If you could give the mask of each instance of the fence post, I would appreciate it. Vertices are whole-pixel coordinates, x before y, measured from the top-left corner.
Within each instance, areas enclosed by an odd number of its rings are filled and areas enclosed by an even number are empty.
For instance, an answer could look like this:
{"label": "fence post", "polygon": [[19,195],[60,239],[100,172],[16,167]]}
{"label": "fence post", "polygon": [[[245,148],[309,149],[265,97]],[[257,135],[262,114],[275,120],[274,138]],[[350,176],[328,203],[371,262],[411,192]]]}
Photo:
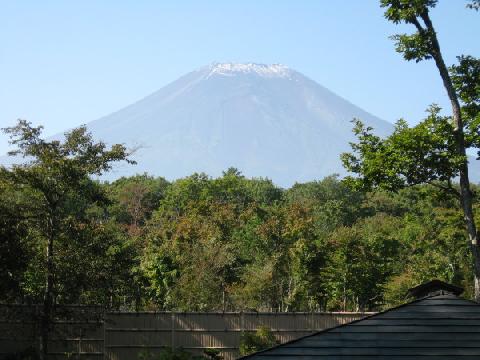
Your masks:
{"label": "fence post", "polygon": [[238,337],[238,342],[236,346],[237,350],[239,351],[242,338],[243,335],[245,331],[245,323],[244,312],[245,311],[241,310],[239,316],[240,314],[240,333]]}
{"label": "fence post", "polygon": [[81,351],[82,347],[81,343],[83,332],[83,330],[80,326],[79,334],[78,343],[77,345],[78,359],[81,359]]}
{"label": "fence post", "polygon": [[41,350],[41,339],[39,335],[40,333],[40,316],[41,316],[38,303],[35,306],[35,325],[34,323],[35,329],[35,333],[34,331],[35,341],[38,354]]}
{"label": "fence post", "polygon": [[173,351],[175,348],[175,313],[173,310],[171,313],[171,345]]}
{"label": "fence post", "polygon": [[310,328],[311,332],[314,332],[316,330],[315,321],[315,317],[314,312],[315,311],[311,310],[311,314],[310,319],[311,319]]}
{"label": "fence post", "polygon": [[105,360],[107,355],[107,340],[106,336],[107,316],[107,312],[105,308],[103,310],[103,322],[102,320],[103,326],[103,359]]}
{"label": "fence post", "polygon": [[242,309],[240,312],[240,333],[243,334],[244,332],[244,313]]}

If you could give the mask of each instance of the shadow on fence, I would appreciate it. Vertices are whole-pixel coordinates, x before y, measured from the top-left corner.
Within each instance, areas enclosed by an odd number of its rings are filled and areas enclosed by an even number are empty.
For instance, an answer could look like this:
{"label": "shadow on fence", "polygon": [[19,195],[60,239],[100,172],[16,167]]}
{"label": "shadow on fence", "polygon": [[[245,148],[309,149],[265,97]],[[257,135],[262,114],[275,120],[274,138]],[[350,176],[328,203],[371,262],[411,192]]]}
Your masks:
{"label": "shadow on fence", "polygon": [[[305,335],[364,317],[367,313],[248,313],[241,312],[227,313],[198,313],[144,312],[105,312],[100,307],[78,306],[64,306],[57,308],[49,342],[49,359],[80,359],[131,360],[138,359],[139,352],[146,351],[154,355],[166,347],[180,347],[194,354],[202,354],[205,349],[213,348],[218,349],[225,360],[236,359],[239,355],[240,339],[242,332],[254,331],[261,326],[270,328],[279,342],[283,343]],[[26,305],[0,305],[0,359],[6,359],[9,354],[18,353],[38,346],[37,329],[38,307]]]}

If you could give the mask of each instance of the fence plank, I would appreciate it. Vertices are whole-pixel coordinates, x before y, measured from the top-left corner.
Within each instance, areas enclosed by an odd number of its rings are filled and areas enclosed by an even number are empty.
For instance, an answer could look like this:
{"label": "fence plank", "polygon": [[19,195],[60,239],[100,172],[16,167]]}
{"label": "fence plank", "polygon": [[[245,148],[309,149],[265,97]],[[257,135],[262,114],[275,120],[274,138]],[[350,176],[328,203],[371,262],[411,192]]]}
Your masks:
{"label": "fence plank", "polygon": [[[225,360],[232,360],[238,357],[241,335],[243,331],[254,331],[261,326],[266,326],[270,328],[279,342],[286,342],[312,333],[321,330],[358,319],[367,315],[366,313],[213,313],[147,313],[137,314],[116,312],[107,314],[106,318],[109,325],[105,329],[105,360],[127,360],[136,358],[142,352],[148,351],[152,354],[156,354],[164,347],[173,344],[195,354],[202,354],[203,350],[210,348],[218,349]],[[166,327],[170,318],[170,328]],[[143,318],[150,320],[139,320]],[[145,323],[145,327],[140,326]]]}
{"label": "fence plank", "polygon": [[[105,313],[97,307],[67,306],[60,311],[54,325],[54,331],[50,334],[49,359],[67,360],[73,358],[83,360],[137,360],[141,352],[156,354],[166,347],[181,347],[195,354],[202,354],[205,349],[210,348],[218,349],[225,360],[232,360],[238,357],[241,334],[245,331],[254,331],[261,326],[269,327],[279,342],[283,343],[311,333],[364,317],[368,313],[255,313],[249,312],[211,313],[127,312],[111,312]],[[28,347],[37,345],[35,334],[34,306],[24,306],[0,305],[0,359],[6,358],[7,354],[24,350]]]}

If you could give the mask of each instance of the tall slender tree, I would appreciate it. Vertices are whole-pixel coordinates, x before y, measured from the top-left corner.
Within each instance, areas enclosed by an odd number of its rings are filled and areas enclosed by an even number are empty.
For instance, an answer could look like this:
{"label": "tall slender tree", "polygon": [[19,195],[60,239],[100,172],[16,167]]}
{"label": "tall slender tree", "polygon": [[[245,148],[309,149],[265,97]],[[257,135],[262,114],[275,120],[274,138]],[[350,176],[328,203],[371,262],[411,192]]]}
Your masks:
{"label": "tall slender tree", "polygon": [[[480,60],[470,57],[459,57],[459,65],[451,68],[447,68],[429,11],[436,6],[438,0],[381,0],[381,5],[385,10],[386,19],[396,24],[403,23],[412,25],[416,31],[411,34],[399,34],[392,37],[396,42],[396,50],[408,61],[413,60],[417,62],[430,59],[434,60],[450,102],[452,114],[450,118],[439,116],[439,108],[431,107],[429,118],[414,128],[409,129],[405,122],[399,122],[393,135],[384,141],[372,135],[370,129],[357,122],[354,130],[360,141],[352,146],[359,157],[348,154],[343,155],[344,165],[350,170],[362,175],[362,182],[391,189],[422,183],[430,183],[457,197],[462,207],[468,238],[474,261],[475,297],[480,301],[480,247],[472,205],[473,197],[469,180],[467,148],[478,146],[478,123],[480,96],[478,68]],[[452,184],[452,178],[459,177],[459,191]],[[469,6],[475,9],[478,5],[478,1],[472,1]],[[378,161],[383,156],[383,163]]]}

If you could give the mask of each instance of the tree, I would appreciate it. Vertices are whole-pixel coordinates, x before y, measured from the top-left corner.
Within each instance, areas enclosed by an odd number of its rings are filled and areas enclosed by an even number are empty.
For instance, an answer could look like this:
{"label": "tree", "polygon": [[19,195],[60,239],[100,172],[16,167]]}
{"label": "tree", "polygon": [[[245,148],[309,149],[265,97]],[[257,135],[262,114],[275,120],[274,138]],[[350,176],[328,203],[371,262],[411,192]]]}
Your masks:
{"label": "tree", "polygon": [[467,5],[468,8],[474,9],[478,11],[480,8],[480,0],[470,0],[472,1],[468,4]]}
{"label": "tree", "polygon": [[29,259],[33,256],[31,247],[28,241],[28,228],[21,221],[22,208],[19,203],[18,194],[13,191],[12,186],[0,178],[0,293],[3,301],[13,302],[22,300],[19,295],[23,274],[26,270],[28,266]]}
{"label": "tree", "polygon": [[45,245],[45,281],[43,289],[43,302],[40,320],[40,355],[43,360],[48,352],[48,334],[51,323],[52,313],[55,302],[55,280],[57,273],[55,246],[62,239],[72,237],[75,233],[83,230],[82,222],[86,205],[107,200],[98,185],[89,178],[90,175],[100,175],[110,169],[112,162],[124,160],[131,163],[126,148],[122,145],[113,145],[109,150],[103,142],[95,142],[84,126],[66,133],[64,142],[56,140],[46,141],[41,137],[42,127],[33,127],[30,122],[19,120],[16,126],[3,129],[10,137],[10,143],[18,148],[8,154],[23,157],[23,162],[8,168],[1,166],[0,171],[1,178],[13,186],[29,190],[35,206],[27,209],[30,220],[29,225],[35,230],[37,238]]}
{"label": "tree", "polygon": [[[456,197],[460,201],[469,242],[474,261],[475,289],[475,298],[480,301],[480,248],[472,205],[473,197],[469,180],[466,149],[479,146],[479,119],[480,89],[478,85],[480,62],[472,57],[459,57],[459,65],[448,69],[445,64],[436,33],[429,12],[437,4],[437,0],[381,0],[381,6],[385,8],[385,18],[395,24],[402,23],[413,25],[416,30],[413,34],[403,34],[392,36],[396,43],[396,49],[408,61],[413,60],[417,62],[433,59],[439,72],[451,104],[452,117],[440,117],[438,107],[431,107],[427,119],[411,129],[404,121],[399,121],[393,134],[385,140],[373,135],[370,128],[364,126],[360,121],[356,121],[354,131],[359,141],[352,145],[354,154],[346,154],[342,155],[345,168],[360,175],[360,179],[350,180],[367,188],[377,187],[395,190],[407,186],[424,183],[429,183]],[[459,180],[459,188],[455,187],[452,182],[457,176]],[[473,8],[478,2],[472,2]]]}
{"label": "tree", "polygon": [[107,190],[112,201],[112,204],[109,209],[110,216],[114,218],[117,223],[124,224],[130,235],[138,235],[141,228],[149,218],[163,196],[165,191],[169,184],[164,178],[154,178],[145,174],[142,175],[137,175],[127,178],[123,177],[106,186]]}
{"label": "tree", "polygon": [[379,213],[374,216],[358,221],[353,227],[339,227],[330,235],[329,264],[328,268],[324,269],[323,277],[327,279],[330,287],[330,293],[334,295],[329,298],[329,307],[334,309],[339,307],[344,311],[362,311],[376,309],[383,303],[383,289],[390,276],[395,273],[395,261],[399,254],[398,233],[401,223],[398,219]]}
{"label": "tree", "polygon": [[269,328],[265,326],[262,326],[257,329],[255,333],[248,332],[243,333],[241,337],[239,351],[240,349],[240,355],[246,355],[266,349],[274,346],[278,344],[278,342],[273,334]]}

